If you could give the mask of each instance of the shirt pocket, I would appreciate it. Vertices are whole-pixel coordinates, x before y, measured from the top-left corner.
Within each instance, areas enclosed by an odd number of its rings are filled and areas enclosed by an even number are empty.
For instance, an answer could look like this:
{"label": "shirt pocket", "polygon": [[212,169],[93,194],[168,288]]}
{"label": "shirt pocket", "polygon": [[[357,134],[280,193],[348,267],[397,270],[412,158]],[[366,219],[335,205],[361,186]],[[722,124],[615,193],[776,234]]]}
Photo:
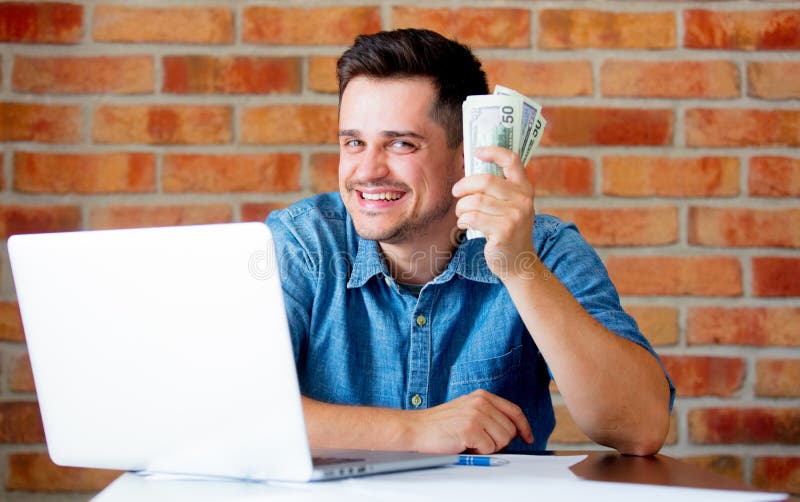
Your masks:
{"label": "shirt pocket", "polygon": [[446,401],[448,401],[479,389],[483,389],[509,399],[513,399],[518,383],[523,347],[519,345],[502,355],[485,359],[468,361],[456,364],[451,367]]}

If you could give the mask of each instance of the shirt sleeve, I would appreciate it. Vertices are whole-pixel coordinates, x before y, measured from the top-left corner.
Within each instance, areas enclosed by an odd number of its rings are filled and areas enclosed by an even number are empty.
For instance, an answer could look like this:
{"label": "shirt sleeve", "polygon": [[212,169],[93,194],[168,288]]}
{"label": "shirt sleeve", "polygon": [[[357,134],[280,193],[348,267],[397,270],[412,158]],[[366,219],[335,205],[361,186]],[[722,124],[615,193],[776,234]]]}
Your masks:
{"label": "shirt sleeve", "polygon": [[316,265],[312,259],[313,253],[306,247],[309,240],[301,238],[298,226],[292,224],[290,214],[286,211],[273,211],[265,221],[272,232],[283,293],[286,313],[294,351],[295,363],[299,362],[307,346],[311,317],[311,310],[314,302],[317,280]]}
{"label": "shirt sleeve", "polygon": [[540,259],[564,285],[591,316],[612,332],[645,348],[655,357],[664,372],[670,388],[670,411],[673,405],[675,396],[675,388],[659,357],[640,330],[636,322],[621,306],[617,290],[610,279],[606,268],[596,252],[581,235],[574,224],[563,222],[553,217],[543,218],[541,223],[537,216],[537,223],[534,229],[534,242]]}

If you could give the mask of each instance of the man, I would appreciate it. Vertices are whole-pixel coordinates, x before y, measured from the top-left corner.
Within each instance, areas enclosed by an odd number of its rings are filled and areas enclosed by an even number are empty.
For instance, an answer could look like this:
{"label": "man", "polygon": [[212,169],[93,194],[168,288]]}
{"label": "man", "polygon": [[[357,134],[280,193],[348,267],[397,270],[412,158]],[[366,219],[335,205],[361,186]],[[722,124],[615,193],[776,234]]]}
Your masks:
{"label": "man", "polygon": [[[634,322],[623,310],[601,261],[572,225],[534,212],[534,191],[516,154],[502,148],[482,148],[473,153],[504,168],[505,179],[488,175],[464,177],[462,142],[461,105],[467,95],[489,93],[481,65],[466,47],[426,30],[400,30],[359,37],[337,63],[340,89],[339,134],[339,193],[318,195],[271,214],[267,221],[275,237],[311,446],[485,453],[544,449],[555,422],[547,384],[552,375],[574,420],[591,439],[625,453],[646,455],[658,452],[666,436],[674,391],[659,361]],[[487,238],[463,239],[466,228],[481,230]]]}

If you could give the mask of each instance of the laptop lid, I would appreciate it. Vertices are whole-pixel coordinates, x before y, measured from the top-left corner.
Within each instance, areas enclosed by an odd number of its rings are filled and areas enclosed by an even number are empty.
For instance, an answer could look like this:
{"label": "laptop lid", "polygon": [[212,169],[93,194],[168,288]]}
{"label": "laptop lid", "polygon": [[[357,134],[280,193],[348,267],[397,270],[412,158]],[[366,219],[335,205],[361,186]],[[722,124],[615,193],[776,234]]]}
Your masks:
{"label": "laptop lid", "polygon": [[272,235],[262,222],[11,236],[8,247],[50,457],[59,465],[247,478],[304,481],[437,466],[456,462],[458,455],[348,450],[314,450],[322,457],[315,467],[309,449]]}
{"label": "laptop lid", "polygon": [[308,480],[313,475],[290,339],[270,232],[263,223],[232,224],[11,236],[7,242],[48,448],[55,464],[128,470],[148,470],[265,479]]}

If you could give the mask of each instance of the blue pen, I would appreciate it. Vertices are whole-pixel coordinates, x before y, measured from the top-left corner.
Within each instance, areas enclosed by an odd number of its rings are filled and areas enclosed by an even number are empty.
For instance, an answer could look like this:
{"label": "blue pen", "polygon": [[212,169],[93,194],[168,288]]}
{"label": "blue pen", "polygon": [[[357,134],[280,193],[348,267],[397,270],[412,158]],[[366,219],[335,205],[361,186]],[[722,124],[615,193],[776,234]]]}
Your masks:
{"label": "blue pen", "polygon": [[457,465],[474,466],[499,466],[508,464],[508,460],[486,456],[460,455]]}

